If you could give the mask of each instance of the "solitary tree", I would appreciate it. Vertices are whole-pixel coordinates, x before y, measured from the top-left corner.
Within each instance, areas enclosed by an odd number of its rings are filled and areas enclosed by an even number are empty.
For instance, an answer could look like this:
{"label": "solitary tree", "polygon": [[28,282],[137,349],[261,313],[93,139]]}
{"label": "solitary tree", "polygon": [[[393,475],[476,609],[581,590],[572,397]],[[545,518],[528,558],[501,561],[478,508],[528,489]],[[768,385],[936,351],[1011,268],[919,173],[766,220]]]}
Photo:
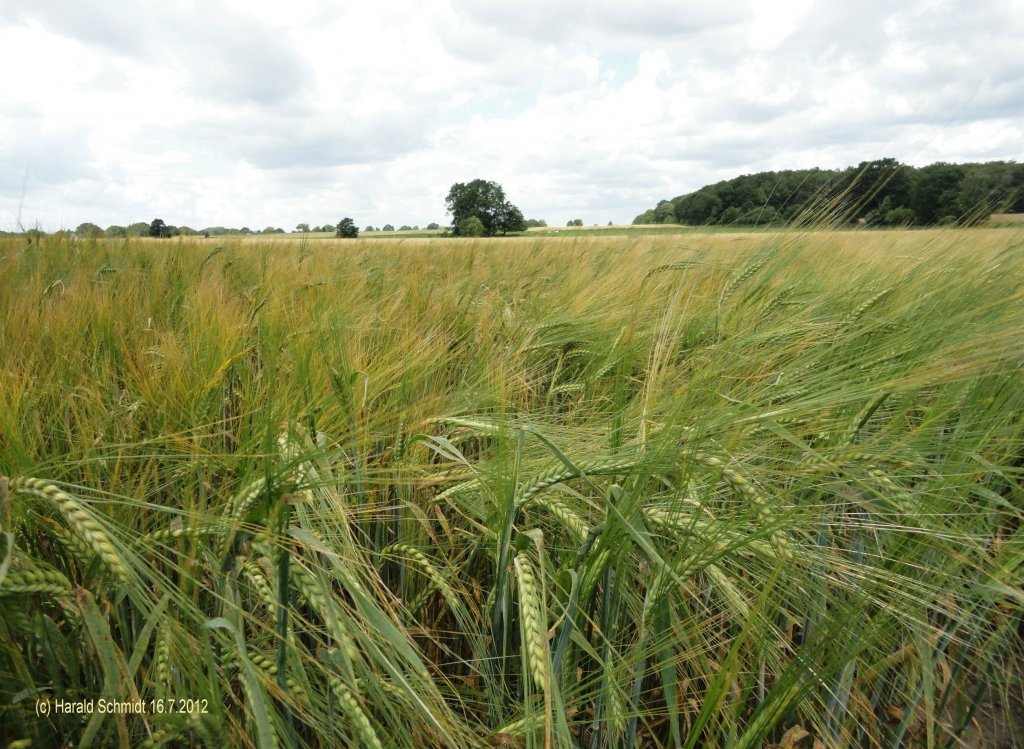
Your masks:
{"label": "solitary tree", "polygon": [[296,227],[296,232],[306,233],[310,231],[310,225],[307,223],[299,223]]}
{"label": "solitary tree", "polygon": [[95,238],[103,236],[103,230],[98,225],[88,222],[86,222],[81,224],[76,228],[75,233],[79,238]]}
{"label": "solitary tree", "polygon": [[498,232],[521,231],[526,228],[522,213],[519,209],[507,201],[503,188],[496,182],[477,179],[467,183],[459,183],[453,184],[446,199],[448,213],[452,216],[454,233],[461,236],[463,223],[470,217],[476,217],[483,227],[483,236],[492,236]]}
{"label": "solitary tree", "polygon": [[359,232],[358,228],[354,223],[353,219],[346,217],[339,222],[336,227],[336,237],[343,238],[357,238]]}
{"label": "solitary tree", "polygon": [[165,236],[166,226],[165,222],[161,219],[157,218],[150,223],[149,230],[149,237],[158,237]]}

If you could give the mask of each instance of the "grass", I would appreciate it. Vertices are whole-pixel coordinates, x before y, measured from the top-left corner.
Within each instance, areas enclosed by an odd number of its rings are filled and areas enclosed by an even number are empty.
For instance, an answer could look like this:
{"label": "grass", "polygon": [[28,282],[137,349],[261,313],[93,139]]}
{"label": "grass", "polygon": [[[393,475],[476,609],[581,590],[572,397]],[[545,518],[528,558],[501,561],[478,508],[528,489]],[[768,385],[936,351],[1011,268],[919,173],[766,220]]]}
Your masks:
{"label": "grass", "polygon": [[[0,475],[0,628],[0,736],[38,746],[731,747],[953,747],[983,739],[984,711],[1005,715],[1022,699],[1024,387],[1024,262],[1020,229],[537,237],[474,241],[436,238],[303,242],[266,240],[87,241],[11,238],[0,243]],[[146,714],[36,715],[38,700],[143,702]]]}

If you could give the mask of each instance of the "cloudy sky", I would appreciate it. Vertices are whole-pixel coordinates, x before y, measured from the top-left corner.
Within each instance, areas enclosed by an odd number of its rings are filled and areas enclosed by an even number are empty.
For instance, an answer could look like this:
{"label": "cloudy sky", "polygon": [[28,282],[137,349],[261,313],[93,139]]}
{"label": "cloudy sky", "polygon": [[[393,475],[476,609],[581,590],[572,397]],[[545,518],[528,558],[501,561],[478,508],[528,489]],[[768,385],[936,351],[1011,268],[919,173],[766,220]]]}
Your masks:
{"label": "cloudy sky", "polygon": [[1024,148],[1024,0],[904,1],[799,0],[719,3],[670,0],[382,0],[372,3],[230,0],[0,0],[0,229],[37,225],[51,230],[90,221],[105,226],[154,219],[199,228],[211,225],[294,228],[298,221],[321,225],[351,215],[359,225],[448,223],[443,200],[451,183],[479,178],[498,181],[528,218],[625,223],[655,203],[718,180],[762,170],[819,166],[833,169],[888,155],[917,166],[936,161],[1023,160]]}

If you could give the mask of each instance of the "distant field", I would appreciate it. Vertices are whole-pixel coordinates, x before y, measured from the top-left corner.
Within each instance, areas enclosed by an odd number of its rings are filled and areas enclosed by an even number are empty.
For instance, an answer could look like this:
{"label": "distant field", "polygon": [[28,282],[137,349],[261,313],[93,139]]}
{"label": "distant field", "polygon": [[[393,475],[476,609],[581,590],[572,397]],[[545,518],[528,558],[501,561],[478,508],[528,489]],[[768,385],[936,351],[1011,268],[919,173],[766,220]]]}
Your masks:
{"label": "distant field", "polygon": [[[647,236],[660,236],[706,234],[774,234],[780,232],[779,228],[747,226],[686,226],[677,224],[637,225],[627,225],[568,227],[542,227],[529,229],[525,232],[510,235],[501,239],[520,237]],[[372,232],[360,231],[359,237],[365,239],[404,239],[443,238],[448,228],[437,230],[378,231]],[[326,232],[308,232],[273,235],[252,234],[247,236],[251,240],[265,240],[270,238],[285,240],[312,240],[335,239],[335,234]],[[989,222],[992,228],[1011,227],[1024,220],[1021,214],[996,214]],[[831,232],[877,232],[888,233],[894,230],[862,227],[858,226],[838,229],[816,228],[805,229],[806,233]],[[452,237],[464,242],[468,239]],[[216,236],[209,239],[223,239]]]}
{"label": "distant field", "polygon": [[1008,214],[993,214],[990,219],[990,223],[1000,225],[1019,225],[1024,224],[1024,213],[1012,213]]}
{"label": "distant field", "polygon": [[[933,747],[1023,745],[1019,715],[1024,661],[1024,261],[1021,228],[916,231],[714,232],[647,226],[560,229],[486,241],[376,232],[348,241],[315,234],[124,241],[0,237],[0,548],[0,737],[34,746],[475,747]],[[55,712],[57,699],[95,706],[90,715]],[[146,707],[143,712],[96,712],[102,702]]]}

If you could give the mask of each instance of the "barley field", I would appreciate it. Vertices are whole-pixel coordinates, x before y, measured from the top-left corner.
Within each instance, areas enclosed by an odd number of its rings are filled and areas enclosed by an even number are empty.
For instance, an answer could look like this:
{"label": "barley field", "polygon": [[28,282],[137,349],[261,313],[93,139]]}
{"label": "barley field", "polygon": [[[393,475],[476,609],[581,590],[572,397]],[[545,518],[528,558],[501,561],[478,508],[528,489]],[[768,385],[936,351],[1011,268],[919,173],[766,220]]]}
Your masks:
{"label": "barley field", "polygon": [[1024,231],[1009,229],[684,234],[332,241],[0,239],[0,641],[0,737],[18,747],[578,747],[582,749],[670,747],[1007,747],[1024,745],[1019,713],[1024,689]]}

